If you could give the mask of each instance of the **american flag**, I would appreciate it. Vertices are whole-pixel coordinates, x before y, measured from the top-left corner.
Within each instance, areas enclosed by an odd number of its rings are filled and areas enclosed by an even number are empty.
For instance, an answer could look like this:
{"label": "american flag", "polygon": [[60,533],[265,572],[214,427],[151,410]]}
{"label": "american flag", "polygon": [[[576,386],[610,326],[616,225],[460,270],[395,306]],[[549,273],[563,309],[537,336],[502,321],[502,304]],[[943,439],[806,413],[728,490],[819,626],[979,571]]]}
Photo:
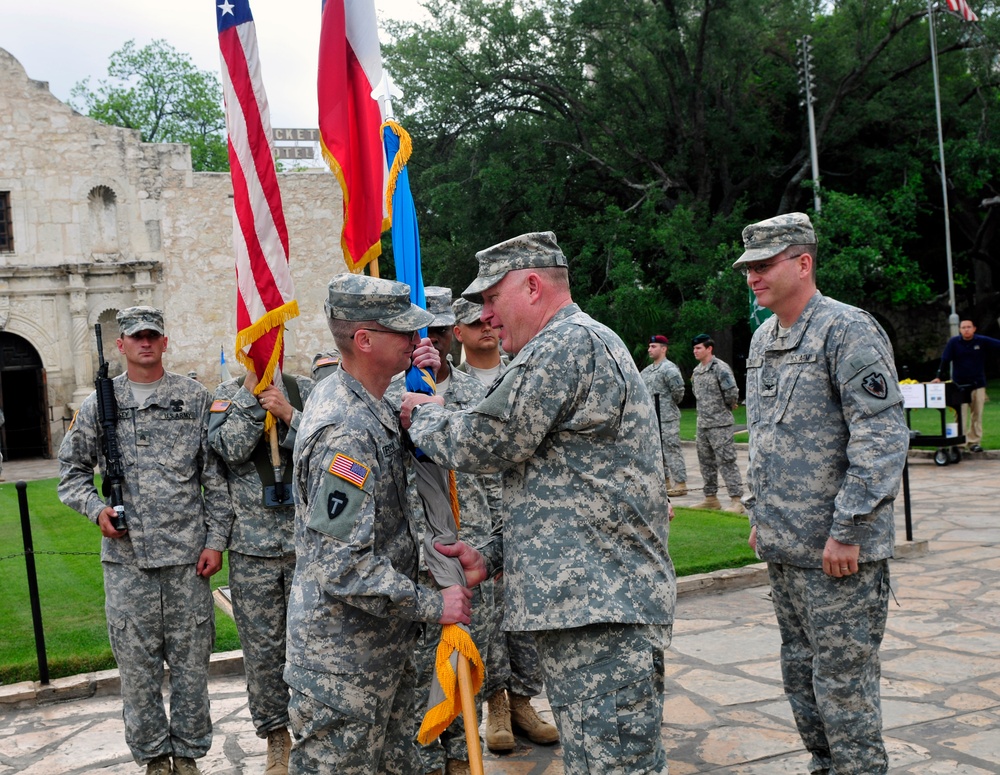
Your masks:
{"label": "american flag", "polygon": [[340,453],[337,453],[329,470],[333,474],[345,480],[354,484],[359,488],[363,487],[365,481],[370,471],[368,467],[357,461]]}
{"label": "american flag", "polygon": [[949,10],[965,20],[971,22],[978,21],[978,17],[973,11],[966,0],[946,0],[946,4]]}
{"label": "american flag", "polygon": [[257,394],[272,383],[276,370],[281,368],[284,323],[299,314],[288,264],[288,238],[270,140],[271,132],[267,100],[262,83],[255,28],[248,0],[223,0],[220,5],[213,1],[216,6],[228,135],[228,149],[234,196],[233,241],[236,256],[237,302],[236,310],[237,324],[236,357],[248,369],[252,368],[258,377]]}

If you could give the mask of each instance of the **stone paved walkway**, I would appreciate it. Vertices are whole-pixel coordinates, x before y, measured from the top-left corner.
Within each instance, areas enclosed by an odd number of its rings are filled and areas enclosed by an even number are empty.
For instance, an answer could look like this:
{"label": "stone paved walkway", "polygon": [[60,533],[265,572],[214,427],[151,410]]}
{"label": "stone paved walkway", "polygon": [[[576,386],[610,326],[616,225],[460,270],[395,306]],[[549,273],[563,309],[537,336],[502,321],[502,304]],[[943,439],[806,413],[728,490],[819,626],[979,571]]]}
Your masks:
{"label": "stone paved walkway", "polygon": [[[980,455],[953,466],[937,467],[927,458],[911,459],[915,539],[929,541],[929,552],[894,561],[892,569],[895,594],[882,653],[885,730],[893,772],[926,775],[985,775],[1000,772],[1000,493],[996,460]],[[684,594],[679,597],[674,641],[667,658],[667,704],[663,732],[672,774],[780,775],[805,772],[805,756],[782,694],[778,662],[779,636],[765,585],[716,593]],[[0,703],[0,775],[142,774],[123,745],[120,701],[113,694],[58,703],[32,702],[20,709]],[[241,675],[212,678],[212,706],[216,737],[210,755],[199,762],[205,775],[256,775],[263,771],[264,745],[252,732]],[[517,751],[503,757],[487,754],[485,771],[492,775],[561,775],[560,747],[539,747],[519,739]],[[697,472],[692,448],[688,447],[689,471]],[[701,497],[697,490],[679,502],[693,503]],[[898,525],[902,541],[902,504],[900,499]],[[701,485],[693,472],[689,485]],[[114,686],[108,676],[100,685]]]}

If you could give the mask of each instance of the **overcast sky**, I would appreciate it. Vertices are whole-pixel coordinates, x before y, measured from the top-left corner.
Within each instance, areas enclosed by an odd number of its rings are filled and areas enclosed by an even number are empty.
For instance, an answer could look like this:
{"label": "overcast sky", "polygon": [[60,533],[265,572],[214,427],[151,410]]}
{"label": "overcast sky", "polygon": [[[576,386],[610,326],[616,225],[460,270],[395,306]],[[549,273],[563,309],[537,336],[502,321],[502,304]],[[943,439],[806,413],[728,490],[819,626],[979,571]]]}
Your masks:
{"label": "overcast sky", "polygon": [[[30,78],[48,82],[52,94],[67,102],[73,85],[89,75],[93,84],[106,77],[109,55],[133,38],[139,47],[161,37],[179,51],[189,54],[198,68],[219,72],[219,54],[215,15],[216,0],[17,0],[0,0],[0,45],[21,62]],[[251,0],[258,40],[263,78],[274,127],[316,127],[316,79],[320,0]],[[423,12],[416,0],[374,0],[380,18],[413,19]]]}

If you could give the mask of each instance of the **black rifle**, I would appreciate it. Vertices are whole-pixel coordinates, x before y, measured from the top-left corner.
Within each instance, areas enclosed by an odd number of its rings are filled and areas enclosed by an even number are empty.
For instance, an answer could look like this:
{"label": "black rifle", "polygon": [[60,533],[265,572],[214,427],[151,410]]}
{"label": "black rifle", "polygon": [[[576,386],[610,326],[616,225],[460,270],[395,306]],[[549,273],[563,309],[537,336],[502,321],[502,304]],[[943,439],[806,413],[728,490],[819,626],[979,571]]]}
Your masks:
{"label": "black rifle", "polygon": [[102,483],[102,492],[105,498],[110,497],[110,504],[116,513],[111,523],[115,529],[120,531],[127,530],[123,497],[123,485],[125,480],[124,463],[117,436],[118,408],[112,379],[108,377],[109,363],[104,359],[101,327],[100,324],[95,324],[95,330],[99,360],[99,368],[95,381],[96,395],[102,447],[106,465],[106,471]]}

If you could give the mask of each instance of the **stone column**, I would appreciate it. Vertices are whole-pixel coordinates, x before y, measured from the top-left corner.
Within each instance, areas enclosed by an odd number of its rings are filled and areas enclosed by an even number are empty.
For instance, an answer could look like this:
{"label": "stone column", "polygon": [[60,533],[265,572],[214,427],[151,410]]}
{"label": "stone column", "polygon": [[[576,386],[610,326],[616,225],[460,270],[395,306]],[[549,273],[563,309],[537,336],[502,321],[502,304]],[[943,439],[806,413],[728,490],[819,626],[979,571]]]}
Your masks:
{"label": "stone column", "polygon": [[69,297],[72,329],[71,336],[71,344],[74,372],[75,387],[69,406],[71,412],[76,412],[84,400],[93,390],[94,376],[92,362],[92,352],[97,342],[92,340],[88,317],[87,292],[83,276],[72,272],[68,277],[70,290]]}

